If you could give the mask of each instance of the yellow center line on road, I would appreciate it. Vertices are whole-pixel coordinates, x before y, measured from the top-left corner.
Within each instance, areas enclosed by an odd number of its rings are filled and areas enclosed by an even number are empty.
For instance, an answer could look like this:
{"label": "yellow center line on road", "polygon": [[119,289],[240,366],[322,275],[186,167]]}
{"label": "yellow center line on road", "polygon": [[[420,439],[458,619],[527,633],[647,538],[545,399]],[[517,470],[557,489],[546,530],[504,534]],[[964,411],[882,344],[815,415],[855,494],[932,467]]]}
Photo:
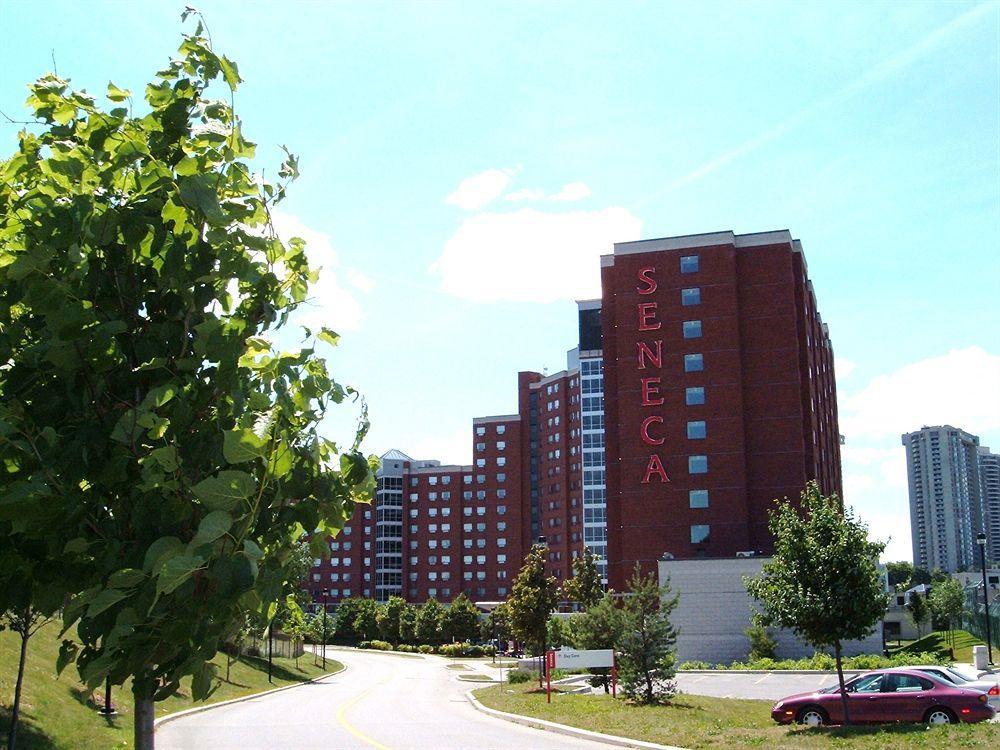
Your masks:
{"label": "yellow center line on road", "polygon": [[368,736],[355,727],[347,720],[345,715],[348,710],[352,708],[376,689],[390,682],[396,676],[395,672],[387,678],[371,686],[351,699],[341,704],[337,709],[335,715],[339,724],[353,736],[365,743],[379,750],[390,750],[392,749]]}
{"label": "yellow center line on road", "polygon": [[770,674],[765,674],[759,679],[755,681],[754,680],[754,684],[758,684],[762,682],[770,676]]}

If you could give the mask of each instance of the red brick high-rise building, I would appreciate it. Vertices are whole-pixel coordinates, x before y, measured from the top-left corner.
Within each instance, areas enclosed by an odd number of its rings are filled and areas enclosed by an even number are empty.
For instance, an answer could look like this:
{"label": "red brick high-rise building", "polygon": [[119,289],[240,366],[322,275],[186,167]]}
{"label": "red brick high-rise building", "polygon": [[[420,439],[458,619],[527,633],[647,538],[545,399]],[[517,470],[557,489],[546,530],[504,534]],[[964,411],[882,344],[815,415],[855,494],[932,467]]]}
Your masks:
{"label": "red brick high-rise building", "polygon": [[610,584],[620,588],[636,561],[651,569],[664,553],[675,558],[732,557],[741,552],[769,552],[772,548],[767,511],[776,497],[796,498],[807,481],[817,478],[823,491],[841,493],[839,441],[832,347],[819,313],[800,244],[786,231],[743,235],[725,232],[615,244],[613,255],[603,256],[601,319],[606,414],[608,555]]}
{"label": "red brick high-rise building", "polygon": [[452,601],[461,591],[478,601],[504,600],[531,544],[546,543],[548,572],[560,580],[570,577],[572,561],[589,546],[612,587],[621,590],[636,561],[651,571],[659,558],[724,558],[772,551],[767,512],[775,498],[796,498],[808,480],[816,479],[824,492],[841,494],[840,449],[832,350],[828,332],[818,312],[800,243],[786,231],[739,235],[727,232],[620,243],[601,261],[602,298],[579,302],[579,339],[565,370],[554,374],[518,373],[518,413],[473,419],[473,463],[467,467],[415,460],[396,450],[384,454],[374,504],[359,507],[342,534],[331,542],[331,561],[317,561],[308,584],[317,602],[327,588],[331,603],[350,596]]}

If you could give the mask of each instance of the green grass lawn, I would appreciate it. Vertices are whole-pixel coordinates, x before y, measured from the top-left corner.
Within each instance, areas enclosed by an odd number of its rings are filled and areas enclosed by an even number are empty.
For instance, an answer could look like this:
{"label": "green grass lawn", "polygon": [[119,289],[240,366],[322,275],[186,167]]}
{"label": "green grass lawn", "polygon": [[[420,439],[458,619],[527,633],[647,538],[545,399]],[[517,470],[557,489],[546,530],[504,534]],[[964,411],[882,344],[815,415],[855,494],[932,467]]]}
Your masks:
{"label": "green grass lawn", "polygon": [[[19,750],[97,750],[132,748],[132,713],[130,684],[112,689],[112,701],[120,716],[107,720],[97,714],[96,706],[103,703],[103,688],[91,696],[75,678],[75,670],[71,665],[60,678],[56,676],[54,667],[60,641],[58,637],[59,626],[56,622],[45,627],[30,640],[22,698],[18,745]],[[307,654],[300,658],[298,667],[292,659],[275,658],[274,663],[274,683],[268,684],[266,659],[244,657],[232,664],[229,682],[223,681],[207,702],[218,702],[310,679],[324,673],[321,667],[313,665],[313,655]],[[5,746],[16,679],[19,639],[14,633],[2,632],[0,636],[0,747]],[[193,707],[188,684],[183,684],[181,693],[157,704],[156,715],[160,716]],[[328,658],[326,672],[337,672],[343,665]],[[226,657],[221,655],[215,659],[220,668],[220,676],[225,677]]]}
{"label": "green grass lawn", "polygon": [[[925,652],[936,653],[946,657],[949,653],[950,641],[948,631],[934,631],[917,640],[900,647],[889,649],[890,655],[900,653],[921,653]],[[966,631],[962,630],[952,631],[955,644],[955,649],[953,659],[958,662],[972,663],[972,647],[976,645],[985,645],[985,643]]]}
{"label": "green grass lawn", "polygon": [[789,727],[776,725],[770,717],[771,701],[723,699],[689,695],[678,696],[668,706],[642,707],[611,697],[560,693],[547,705],[544,691],[528,684],[494,686],[476,690],[475,695],[486,706],[502,711],[530,716],[599,732],[696,750],[711,748],[765,747],[769,750],[793,750],[815,748],[841,748],[863,750],[891,750],[961,748],[1000,748],[1000,724],[959,725],[928,730],[921,725],[807,729],[797,726]]}

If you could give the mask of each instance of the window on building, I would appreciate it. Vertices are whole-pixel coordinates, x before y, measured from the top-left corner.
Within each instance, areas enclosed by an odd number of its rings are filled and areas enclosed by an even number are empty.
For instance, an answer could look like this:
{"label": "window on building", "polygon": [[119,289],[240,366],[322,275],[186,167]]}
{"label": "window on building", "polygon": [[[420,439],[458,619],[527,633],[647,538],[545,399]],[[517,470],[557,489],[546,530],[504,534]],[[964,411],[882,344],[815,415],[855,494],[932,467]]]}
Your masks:
{"label": "window on building", "polygon": [[504,483],[506,479],[506,474],[504,473],[499,473],[496,475],[496,479],[497,483]]}
{"label": "window on building", "polygon": [[496,543],[498,547],[503,548],[505,547],[507,543],[506,539],[501,537],[496,540]]}
{"label": "window on building", "polygon": [[483,426],[477,426],[476,429],[476,435],[479,436],[484,436],[486,433],[486,428]]}
{"label": "window on building", "polygon": [[477,442],[474,448],[478,451],[484,451],[486,447],[486,443],[484,442]]}
{"label": "window on building", "polygon": [[688,457],[689,474],[703,474],[708,472],[708,458],[704,455],[693,455]]}
{"label": "window on building", "polygon": [[708,543],[709,539],[710,528],[709,525],[692,525],[690,528],[690,536],[692,544],[703,544]]}
{"label": "window on building", "polygon": [[700,294],[700,288],[686,288],[681,290],[681,300],[683,306],[690,306],[699,305],[701,301]]}
{"label": "window on building", "polygon": [[507,507],[504,505],[500,505],[496,506],[496,513],[499,515],[503,515],[506,513]]}
{"label": "window on building", "polygon": [[706,422],[704,421],[689,421],[687,424],[687,435],[688,439],[702,439],[706,438],[707,431]]}
{"label": "window on building", "polygon": [[683,338],[688,339],[698,338],[702,336],[702,324],[700,320],[695,320],[691,321],[683,321]]}
{"label": "window on building", "polygon": [[685,397],[686,405],[700,405],[705,403],[705,391],[704,387],[687,387],[685,393]]}
{"label": "window on building", "polygon": [[696,372],[704,370],[703,355],[699,353],[695,354],[686,354],[684,357],[684,366],[685,372]]}
{"label": "window on building", "polygon": [[485,466],[486,464],[486,459],[484,458],[480,458],[476,459],[476,466],[481,468]]}
{"label": "window on building", "polygon": [[498,467],[499,466],[500,467],[505,466],[506,462],[506,458],[504,457],[498,457],[496,461]]}
{"label": "window on building", "polygon": [[694,273],[699,271],[699,255],[690,255],[680,257],[680,272],[685,274],[688,273]]}
{"label": "window on building", "polygon": [[689,508],[705,508],[709,507],[709,490],[704,489],[689,490]]}
{"label": "window on building", "polygon": [[506,446],[506,442],[504,441],[497,441],[496,446],[497,450],[501,450],[499,451],[505,450]]}

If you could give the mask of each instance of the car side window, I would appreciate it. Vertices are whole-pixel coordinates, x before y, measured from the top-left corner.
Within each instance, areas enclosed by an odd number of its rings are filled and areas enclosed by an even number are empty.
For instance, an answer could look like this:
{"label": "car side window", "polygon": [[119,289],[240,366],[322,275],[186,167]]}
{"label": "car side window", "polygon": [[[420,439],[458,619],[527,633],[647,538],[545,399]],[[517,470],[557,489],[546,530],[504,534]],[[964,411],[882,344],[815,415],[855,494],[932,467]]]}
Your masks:
{"label": "car side window", "polygon": [[919,692],[930,688],[931,683],[915,676],[902,674],[896,675],[896,685],[895,692],[900,693],[908,693]]}
{"label": "car side window", "polygon": [[883,678],[883,675],[879,674],[867,678],[863,678],[855,684],[853,692],[862,693],[877,693],[881,691],[881,686]]}

